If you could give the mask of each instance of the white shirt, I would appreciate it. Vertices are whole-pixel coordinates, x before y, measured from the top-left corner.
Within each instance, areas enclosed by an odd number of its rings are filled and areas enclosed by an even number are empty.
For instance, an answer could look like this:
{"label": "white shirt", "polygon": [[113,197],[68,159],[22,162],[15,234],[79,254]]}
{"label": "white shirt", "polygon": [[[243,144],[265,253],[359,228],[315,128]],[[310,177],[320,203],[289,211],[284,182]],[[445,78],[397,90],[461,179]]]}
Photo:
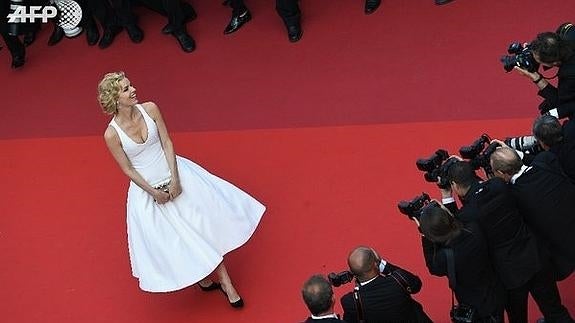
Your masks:
{"label": "white shirt", "polygon": [[523,165],[520,170],[520,171],[513,175],[510,180],[511,184],[515,184],[516,180],[524,173],[530,169],[532,168],[524,165]]}
{"label": "white shirt", "polygon": [[329,314],[321,316],[317,316],[311,315],[311,318],[315,320],[325,319],[328,318],[332,318],[339,319],[336,314],[332,313],[333,314]]}

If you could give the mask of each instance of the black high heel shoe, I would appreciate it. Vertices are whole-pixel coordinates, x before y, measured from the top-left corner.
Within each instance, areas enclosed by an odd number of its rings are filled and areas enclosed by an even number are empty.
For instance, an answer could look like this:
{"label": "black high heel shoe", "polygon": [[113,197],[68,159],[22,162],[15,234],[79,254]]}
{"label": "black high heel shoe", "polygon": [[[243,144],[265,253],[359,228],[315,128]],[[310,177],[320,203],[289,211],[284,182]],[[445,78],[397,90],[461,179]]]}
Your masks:
{"label": "black high heel shoe", "polygon": [[212,282],[211,284],[205,287],[198,284],[198,285],[202,291],[206,292],[215,290],[220,289],[221,289],[221,285],[218,283]]}
{"label": "black high heel shoe", "polygon": [[237,301],[233,302],[229,301],[229,298],[227,294],[221,286],[220,285],[220,289],[224,295],[225,295],[228,300],[229,303],[231,307],[236,308],[241,308],[244,306],[244,302],[242,298],[240,297]]}

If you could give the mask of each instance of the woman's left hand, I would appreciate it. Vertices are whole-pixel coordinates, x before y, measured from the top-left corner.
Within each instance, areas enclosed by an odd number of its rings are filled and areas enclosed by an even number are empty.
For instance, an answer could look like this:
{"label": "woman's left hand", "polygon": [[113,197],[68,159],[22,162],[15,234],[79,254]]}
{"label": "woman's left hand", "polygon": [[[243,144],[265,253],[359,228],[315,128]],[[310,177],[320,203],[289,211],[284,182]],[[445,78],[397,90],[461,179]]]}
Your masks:
{"label": "woman's left hand", "polygon": [[172,180],[168,186],[168,192],[170,195],[170,199],[173,200],[182,193],[182,189],[179,180]]}

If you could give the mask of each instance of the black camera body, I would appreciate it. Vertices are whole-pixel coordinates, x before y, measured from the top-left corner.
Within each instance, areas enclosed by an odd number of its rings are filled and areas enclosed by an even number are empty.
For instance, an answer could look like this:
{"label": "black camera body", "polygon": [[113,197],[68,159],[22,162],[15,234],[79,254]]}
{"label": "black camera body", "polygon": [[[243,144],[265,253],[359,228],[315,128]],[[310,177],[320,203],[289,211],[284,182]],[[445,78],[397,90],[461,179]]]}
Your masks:
{"label": "black camera body", "polygon": [[534,59],[533,54],[528,45],[524,47],[521,43],[515,42],[509,45],[508,51],[508,55],[503,56],[500,60],[506,72],[510,72],[516,66],[526,70],[530,72],[536,72],[539,68],[539,63]]}
{"label": "black camera body", "polygon": [[556,33],[563,39],[570,42],[574,42],[575,44],[575,25],[571,23],[567,22],[562,24],[557,28]]}
{"label": "black camera body", "polygon": [[438,149],[433,155],[426,159],[419,159],[416,161],[416,165],[419,170],[427,172],[424,175],[425,180],[429,182],[437,182],[439,187],[443,189],[449,187],[449,183],[446,178],[449,167],[456,162],[457,162],[457,158],[449,158],[449,155],[447,151],[442,149]]}
{"label": "black camera body", "polygon": [[486,134],[482,134],[481,137],[474,141],[471,145],[462,147],[460,148],[459,152],[462,158],[467,159],[474,170],[479,170],[477,169],[482,168],[488,176],[494,175],[493,174],[490,164],[490,157],[493,152],[501,145],[495,142],[490,144],[485,149],[485,145],[489,143],[492,139]]}
{"label": "black camera body", "polygon": [[328,274],[328,278],[330,282],[334,287],[338,287],[344,284],[346,284],[352,281],[354,277],[354,275],[349,271],[343,271],[339,273],[335,273],[333,272]]}
{"label": "black camera body", "polygon": [[424,192],[420,195],[415,197],[409,201],[400,201],[397,206],[399,210],[402,214],[407,215],[409,219],[417,219],[419,220],[423,207],[430,203],[431,199],[427,193]]}
{"label": "black camera body", "polygon": [[491,141],[490,137],[486,134],[482,134],[481,136],[470,145],[461,147],[459,151],[460,156],[465,159],[472,159],[479,155],[483,150],[485,148],[485,144],[489,143]]}
{"label": "black camera body", "polygon": [[475,314],[475,309],[470,306],[463,304],[458,304],[453,306],[450,312],[450,317],[452,322],[455,323],[470,323],[474,322]]}

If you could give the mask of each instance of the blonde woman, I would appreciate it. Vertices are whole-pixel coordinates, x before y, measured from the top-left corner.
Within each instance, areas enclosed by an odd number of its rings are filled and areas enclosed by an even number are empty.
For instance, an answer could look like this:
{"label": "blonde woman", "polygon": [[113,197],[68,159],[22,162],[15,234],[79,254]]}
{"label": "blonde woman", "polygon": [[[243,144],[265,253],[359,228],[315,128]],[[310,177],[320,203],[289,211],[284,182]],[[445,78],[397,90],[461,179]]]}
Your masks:
{"label": "blonde woman", "polygon": [[[223,261],[224,255],[244,244],[254,232],[265,210],[262,204],[230,183],[211,174],[193,162],[175,154],[173,145],[157,104],[150,102],[139,104],[135,89],[123,72],[107,73],[98,85],[98,100],[104,112],[113,116],[104,134],[105,141],[113,157],[130,180],[127,202],[127,224],[129,252],[133,275],[138,278],[141,290],[152,292],[166,292],[178,290],[197,283],[205,291],[220,289],[227,297],[231,307],[241,307],[245,304],[231,282]],[[209,279],[211,272],[217,273],[218,283]]]}

